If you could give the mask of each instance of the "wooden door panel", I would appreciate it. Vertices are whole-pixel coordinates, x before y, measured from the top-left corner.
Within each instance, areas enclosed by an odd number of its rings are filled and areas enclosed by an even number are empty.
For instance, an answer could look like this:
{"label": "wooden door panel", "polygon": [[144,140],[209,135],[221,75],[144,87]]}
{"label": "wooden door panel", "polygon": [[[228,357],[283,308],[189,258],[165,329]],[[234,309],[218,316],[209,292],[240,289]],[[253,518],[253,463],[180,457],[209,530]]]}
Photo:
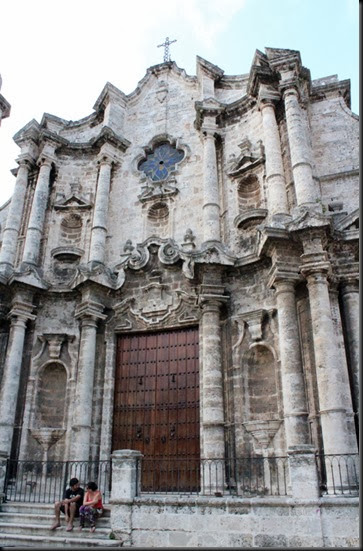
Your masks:
{"label": "wooden door panel", "polygon": [[[186,463],[176,468],[176,458],[182,458],[186,461],[192,458],[199,462],[199,352],[197,327],[172,331],[165,331],[158,333],[126,335],[118,338],[115,384],[113,439],[112,449],[135,449],[141,451],[145,457],[148,471],[143,472],[144,487],[164,489],[169,485],[180,489],[198,485],[198,478],[192,477]],[[179,471],[185,472],[181,480]],[[155,468],[150,471],[150,464],[154,464]]]}

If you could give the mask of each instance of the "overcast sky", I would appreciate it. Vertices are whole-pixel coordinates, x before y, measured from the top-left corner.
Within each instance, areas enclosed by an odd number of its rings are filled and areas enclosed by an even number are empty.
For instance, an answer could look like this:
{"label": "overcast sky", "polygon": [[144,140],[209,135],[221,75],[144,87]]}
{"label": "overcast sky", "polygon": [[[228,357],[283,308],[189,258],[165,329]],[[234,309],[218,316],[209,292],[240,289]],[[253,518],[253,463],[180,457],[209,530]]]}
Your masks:
{"label": "overcast sky", "polygon": [[13,141],[12,136],[33,118],[40,122],[44,111],[68,120],[77,120],[92,113],[94,104],[107,80],[127,94],[134,90],[148,67],[163,62],[163,48],[157,48],[167,37],[178,40],[170,47],[171,59],[192,76],[196,72],[196,54],[219,66],[227,75],[248,73],[256,49],[264,51],[265,46],[300,50],[303,65],[311,70],[312,79],[335,74],[341,79],[351,79],[352,110],[359,115],[359,68],[358,64],[359,28],[359,0],[7,0],[1,3],[0,50],[0,73],[3,81],[1,93],[11,105],[10,117],[3,120],[0,129],[0,206],[11,197],[16,178],[9,171],[17,166],[15,160],[20,151]]}

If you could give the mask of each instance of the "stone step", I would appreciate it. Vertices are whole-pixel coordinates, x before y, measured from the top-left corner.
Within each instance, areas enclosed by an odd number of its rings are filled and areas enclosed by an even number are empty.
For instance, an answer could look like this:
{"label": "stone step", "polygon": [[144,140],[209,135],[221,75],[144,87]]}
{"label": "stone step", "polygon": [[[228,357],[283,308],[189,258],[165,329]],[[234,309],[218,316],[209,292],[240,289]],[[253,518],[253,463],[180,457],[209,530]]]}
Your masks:
{"label": "stone step", "polygon": [[[24,512],[7,512],[0,511],[0,522],[13,523],[21,525],[30,524],[38,524],[45,525],[50,527],[54,521],[54,514],[36,514]],[[97,527],[101,527],[105,528],[110,527],[110,517],[106,517],[102,516],[97,521]],[[79,518],[74,518],[74,526],[75,528],[79,526]],[[65,527],[66,525],[64,516],[61,516],[61,525]]]}
{"label": "stone step", "polygon": [[108,538],[111,531],[110,527],[99,527],[96,523],[96,532],[90,533],[88,525],[81,531],[76,524],[71,532],[66,532],[66,526],[62,526],[53,531],[51,531],[47,525],[41,524],[29,524],[31,523],[20,524],[5,522],[1,520],[0,523],[0,533],[14,534],[19,533],[20,529],[24,530],[28,534],[49,537],[53,534],[60,537],[61,535],[68,536],[72,535],[75,538],[91,538],[95,536],[99,538]]}
{"label": "stone step", "polygon": [[[32,547],[38,549],[43,547],[47,548],[60,547],[71,547],[75,549],[86,547],[122,547],[122,541],[95,537],[91,539],[81,537],[77,538],[66,535],[60,537],[58,536],[47,537],[30,535],[19,533],[17,534],[0,534],[0,544],[2,549],[5,549],[14,547],[27,549]],[[66,532],[63,534],[70,534]]]}
{"label": "stone step", "polygon": [[[52,504],[37,503],[21,502],[6,502],[4,503],[0,503],[0,512],[7,512],[18,513],[31,514],[48,515],[52,517],[54,514],[54,505]],[[109,518],[111,510],[109,506],[105,506],[103,514],[101,518]]]}
{"label": "stone step", "polygon": [[2,548],[22,547],[26,549],[30,547],[38,548],[49,547],[72,547],[76,548],[83,547],[122,547],[122,541],[110,539],[111,532],[110,517],[110,507],[106,507],[104,514],[101,518],[97,519],[96,532],[90,533],[88,524],[81,532],[79,528],[79,519],[75,519],[72,532],[67,532],[64,516],[61,517],[61,526],[54,531],[49,530],[54,520],[54,504],[31,503],[25,502],[7,502],[0,504],[0,544]]}

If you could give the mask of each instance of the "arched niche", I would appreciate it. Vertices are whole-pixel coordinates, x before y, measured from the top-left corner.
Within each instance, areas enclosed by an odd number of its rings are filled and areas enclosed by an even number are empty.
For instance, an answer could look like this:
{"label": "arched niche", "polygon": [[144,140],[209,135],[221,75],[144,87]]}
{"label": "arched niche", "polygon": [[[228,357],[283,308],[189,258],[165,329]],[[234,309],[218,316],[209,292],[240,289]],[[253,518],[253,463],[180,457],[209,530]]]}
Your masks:
{"label": "arched niche", "polygon": [[58,428],[63,426],[64,420],[67,381],[67,373],[65,368],[61,362],[49,362],[39,371],[38,378],[38,388],[36,400],[36,415],[38,428],[44,427],[53,428]]}
{"label": "arched niche", "polygon": [[278,390],[276,378],[276,363],[274,355],[270,347],[263,344],[256,343],[249,350],[245,356],[246,378],[246,386],[245,391],[248,397],[248,416],[249,420],[268,420],[278,418]]}

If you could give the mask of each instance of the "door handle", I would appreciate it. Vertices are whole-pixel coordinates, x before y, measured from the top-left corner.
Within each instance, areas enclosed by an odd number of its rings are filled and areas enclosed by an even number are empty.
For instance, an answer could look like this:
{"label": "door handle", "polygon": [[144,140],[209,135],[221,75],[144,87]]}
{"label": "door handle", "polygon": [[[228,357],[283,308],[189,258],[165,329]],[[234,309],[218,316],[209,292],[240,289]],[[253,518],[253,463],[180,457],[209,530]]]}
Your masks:
{"label": "door handle", "polygon": [[166,438],[167,437],[163,436],[161,437],[161,441],[163,444],[166,443]]}

